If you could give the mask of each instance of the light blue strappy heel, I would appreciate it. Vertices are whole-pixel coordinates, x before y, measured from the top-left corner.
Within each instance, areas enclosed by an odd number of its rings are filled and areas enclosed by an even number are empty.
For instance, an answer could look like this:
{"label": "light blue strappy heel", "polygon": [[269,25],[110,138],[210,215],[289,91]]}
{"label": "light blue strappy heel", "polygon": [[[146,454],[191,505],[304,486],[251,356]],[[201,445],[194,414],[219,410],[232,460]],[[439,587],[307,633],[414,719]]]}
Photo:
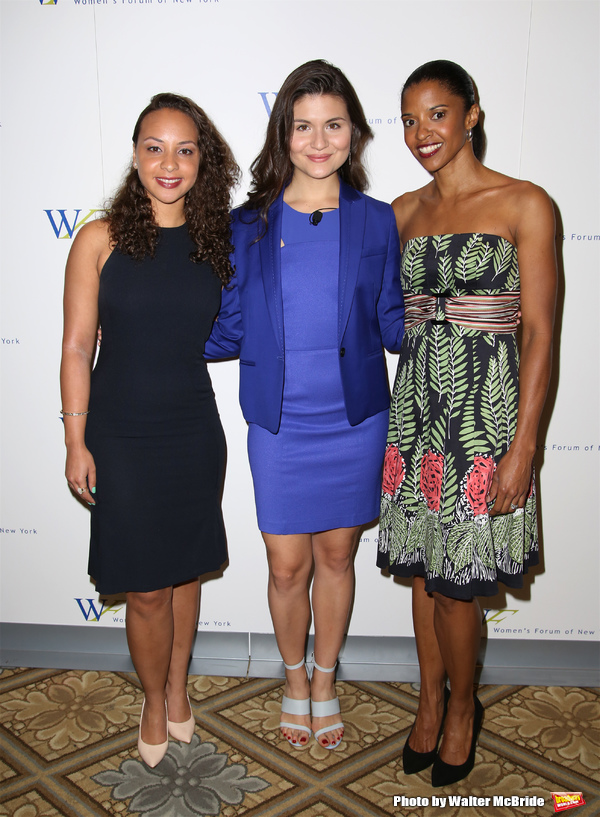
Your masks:
{"label": "light blue strappy heel", "polygon": [[[339,698],[336,696],[335,698],[327,701],[316,701],[311,698],[310,703],[313,717],[325,717],[340,714],[340,709]],[[329,745],[324,746],[318,741],[321,735],[334,730],[345,728],[342,720],[332,725],[319,729],[313,734],[320,746],[329,750],[336,749],[341,743],[343,736],[334,741],[330,741]],[[337,662],[332,668],[323,668],[314,660],[314,667],[321,672],[326,673],[334,673],[337,666]]]}
{"label": "light blue strappy heel", "polygon": [[[284,711],[286,715],[299,716],[310,715],[311,709],[311,698],[295,699],[289,698],[284,695],[282,698],[282,718]],[[297,749],[306,748],[312,734],[312,730],[307,726],[287,721],[281,720],[280,727],[284,727],[308,733],[306,743],[297,742],[290,738],[286,738],[292,747]],[[288,665],[284,663],[284,667],[288,670],[292,670],[299,669],[305,665],[305,658],[303,657],[301,661],[294,665]]]}

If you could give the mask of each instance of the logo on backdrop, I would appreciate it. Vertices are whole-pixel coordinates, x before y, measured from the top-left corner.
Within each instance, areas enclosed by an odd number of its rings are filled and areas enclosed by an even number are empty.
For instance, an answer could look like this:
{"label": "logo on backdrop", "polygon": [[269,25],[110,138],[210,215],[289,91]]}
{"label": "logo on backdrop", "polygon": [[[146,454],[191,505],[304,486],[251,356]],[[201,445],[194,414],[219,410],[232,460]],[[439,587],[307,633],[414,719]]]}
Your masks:
{"label": "logo on backdrop", "polygon": [[[368,124],[372,126],[395,125],[402,124],[397,114],[393,116],[375,117],[367,117]],[[277,92],[257,92],[261,98],[268,116],[271,116],[273,102],[277,96]]]}
{"label": "logo on backdrop", "polygon": [[[7,527],[0,527],[0,534],[16,534],[20,533],[22,535],[37,535],[37,529],[33,528],[28,528],[26,529],[21,527],[17,528]],[[6,342],[6,339],[3,339],[3,342]],[[18,339],[14,339],[18,342]]]}
{"label": "logo on backdrop", "polygon": [[560,444],[547,441],[545,444],[538,444],[536,448],[553,453],[569,453],[573,452],[578,453],[583,451],[588,452],[600,452],[600,446],[596,443],[592,443],[584,445],[580,439],[580,444],[574,444],[572,440],[561,440]]}
{"label": "logo on backdrop", "polygon": [[58,1],[59,0],[39,0],[40,4],[43,5],[57,5]]}
{"label": "logo on backdrop", "polygon": [[48,210],[44,210],[48,218],[57,239],[72,239],[75,232],[93,216],[97,212],[101,212],[100,208],[88,210],[86,215],[80,218],[80,214],[84,211],[80,209],[68,211],[64,209]]}
{"label": "logo on backdrop", "polygon": [[544,636],[555,636],[559,635],[566,636],[592,636],[597,634],[597,628],[591,629],[568,627],[563,629],[554,627],[544,627],[512,626],[510,620],[512,616],[516,616],[520,611],[517,609],[506,609],[496,610],[485,608],[483,616],[482,623],[488,625],[490,632],[501,635],[512,635],[516,636],[533,634],[537,638]]}
{"label": "logo on backdrop", "polygon": [[585,241],[594,242],[600,242],[600,233],[577,233],[573,232],[570,234],[566,234],[558,233],[556,237],[558,240],[576,242],[587,242]]}
{"label": "logo on backdrop", "polygon": [[113,607],[102,602],[97,602],[91,598],[84,599],[80,598],[74,598],[86,622],[99,622],[102,616],[107,614],[117,614],[123,607]]}
{"label": "logo on backdrop", "polygon": [[258,92],[258,93],[262,100],[266,111],[268,116],[270,116],[272,109],[272,105],[277,95],[277,92]]}

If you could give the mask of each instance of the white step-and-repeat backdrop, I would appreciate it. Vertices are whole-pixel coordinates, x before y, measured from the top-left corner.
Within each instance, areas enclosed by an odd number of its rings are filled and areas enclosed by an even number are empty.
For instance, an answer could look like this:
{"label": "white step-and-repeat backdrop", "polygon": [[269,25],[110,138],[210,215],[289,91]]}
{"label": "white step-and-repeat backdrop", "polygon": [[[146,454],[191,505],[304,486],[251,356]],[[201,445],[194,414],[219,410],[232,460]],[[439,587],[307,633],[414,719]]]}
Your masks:
{"label": "white step-and-repeat backdrop", "polygon": [[[138,114],[155,92],[172,91],[191,96],[208,112],[229,141],[245,175],[236,199],[242,202],[249,180],[247,169],[261,146],[268,114],[277,89],[290,70],[309,59],[323,57],[340,66],[354,83],[376,135],[370,150],[371,194],[387,201],[426,182],[426,175],[405,149],[399,114],[399,91],[406,76],[421,63],[434,58],[454,59],[471,71],[479,90],[488,142],[486,163],[501,172],[540,183],[555,201],[561,277],[555,370],[547,413],[540,436],[539,457],[544,561],[521,591],[485,600],[488,637],[510,639],[597,640],[599,620],[599,350],[598,55],[599,3],[574,0],[489,2],[346,0],[1,0],[2,310],[0,323],[2,380],[1,621],[122,628],[125,606],[99,600],[87,575],[88,513],[70,494],[63,476],[64,460],[58,379],[62,324],[61,305],[64,264],[75,232],[102,207],[129,163],[131,130]],[[204,584],[200,630],[235,632],[272,632],[266,599],[266,559],[256,524],[245,440],[246,428],[237,403],[237,362],[211,364],[210,370],[228,442],[229,456],[224,505],[231,562],[222,576]],[[375,566],[377,528],[365,531],[356,561],[357,593],[350,629],[352,635],[411,636],[409,585],[382,576]],[[397,363],[389,357],[391,377]]]}

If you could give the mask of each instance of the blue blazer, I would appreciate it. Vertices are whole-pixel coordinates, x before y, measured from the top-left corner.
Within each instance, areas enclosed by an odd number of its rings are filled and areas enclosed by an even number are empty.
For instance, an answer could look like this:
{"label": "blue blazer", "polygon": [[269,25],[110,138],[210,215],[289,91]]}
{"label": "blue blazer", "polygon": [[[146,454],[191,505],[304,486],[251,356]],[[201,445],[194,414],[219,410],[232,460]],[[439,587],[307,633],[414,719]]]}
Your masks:
{"label": "blue blazer", "polygon": [[[342,182],[340,188],[340,251],[338,305],[338,341],[340,370],[348,422],[353,426],[389,407],[389,387],[382,345],[391,351],[399,351],[404,331],[404,305],[399,273],[400,251],[397,229],[391,206],[366,196]],[[223,290],[221,308],[205,348],[205,356],[208,360],[240,356],[240,402],[245,419],[277,434],[280,425],[285,371],[285,355],[280,257],[283,192],[270,208],[267,234],[257,241],[262,225],[262,220],[251,222],[254,214],[242,208],[234,210],[232,218],[232,239],[236,272],[229,287]]]}

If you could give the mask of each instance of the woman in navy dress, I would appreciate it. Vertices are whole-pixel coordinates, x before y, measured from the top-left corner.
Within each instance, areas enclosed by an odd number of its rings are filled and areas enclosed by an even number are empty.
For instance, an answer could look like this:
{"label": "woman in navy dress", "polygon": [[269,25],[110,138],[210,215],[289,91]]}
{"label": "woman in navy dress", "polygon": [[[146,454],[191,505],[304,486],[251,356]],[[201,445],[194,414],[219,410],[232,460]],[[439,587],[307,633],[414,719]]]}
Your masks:
{"label": "woman in navy dress", "polygon": [[[392,209],[362,193],[367,181],[361,158],[372,135],[355,91],[340,70],[320,59],[297,68],[285,81],[274,104],[263,149],[252,166],[253,184],[247,203],[233,214],[233,237],[236,273],[230,289],[223,292],[222,308],[205,350],[208,357],[240,356],[240,400],[249,428],[248,444],[259,524],[266,545],[269,568],[268,596],[275,633],[286,671],[286,687],[282,707],[282,735],[295,747],[306,745],[313,729],[320,745],[332,750],[342,741],[343,729],[333,680],[337,658],[347,624],[354,585],[353,561],[361,527],[379,516],[378,496],[388,417],[389,395],[383,348],[399,349],[403,333],[403,303],[399,280],[399,244]],[[315,631],[315,668],[310,685],[303,661],[311,611],[309,587],[313,567],[312,609]]]}
{"label": "woman in navy dress", "polygon": [[[145,694],[138,739],[139,754],[150,767],[158,764],[167,750],[169,736],[190,743],[195,723],[186,692],[187,670],[198,618],[199,575],[220,568],[227,556],[220,500],[225,464],[225,441],[202,351],[220,304],[221,287],[230,280],[230,192],[238,173],[230,150],[206,114],[189,99],[172,94],[158,94],[140,115],[134,130],[132,165],[106,216],[80,229],[69,256],[65,284],[65,314],[61,384],[67,453],[66,474],[70,488],[92,506],[89,570],[101,595],[127,593],[126,631],[131,657]],[[92,370],[98,322],[104,331],[97,366]]]}

